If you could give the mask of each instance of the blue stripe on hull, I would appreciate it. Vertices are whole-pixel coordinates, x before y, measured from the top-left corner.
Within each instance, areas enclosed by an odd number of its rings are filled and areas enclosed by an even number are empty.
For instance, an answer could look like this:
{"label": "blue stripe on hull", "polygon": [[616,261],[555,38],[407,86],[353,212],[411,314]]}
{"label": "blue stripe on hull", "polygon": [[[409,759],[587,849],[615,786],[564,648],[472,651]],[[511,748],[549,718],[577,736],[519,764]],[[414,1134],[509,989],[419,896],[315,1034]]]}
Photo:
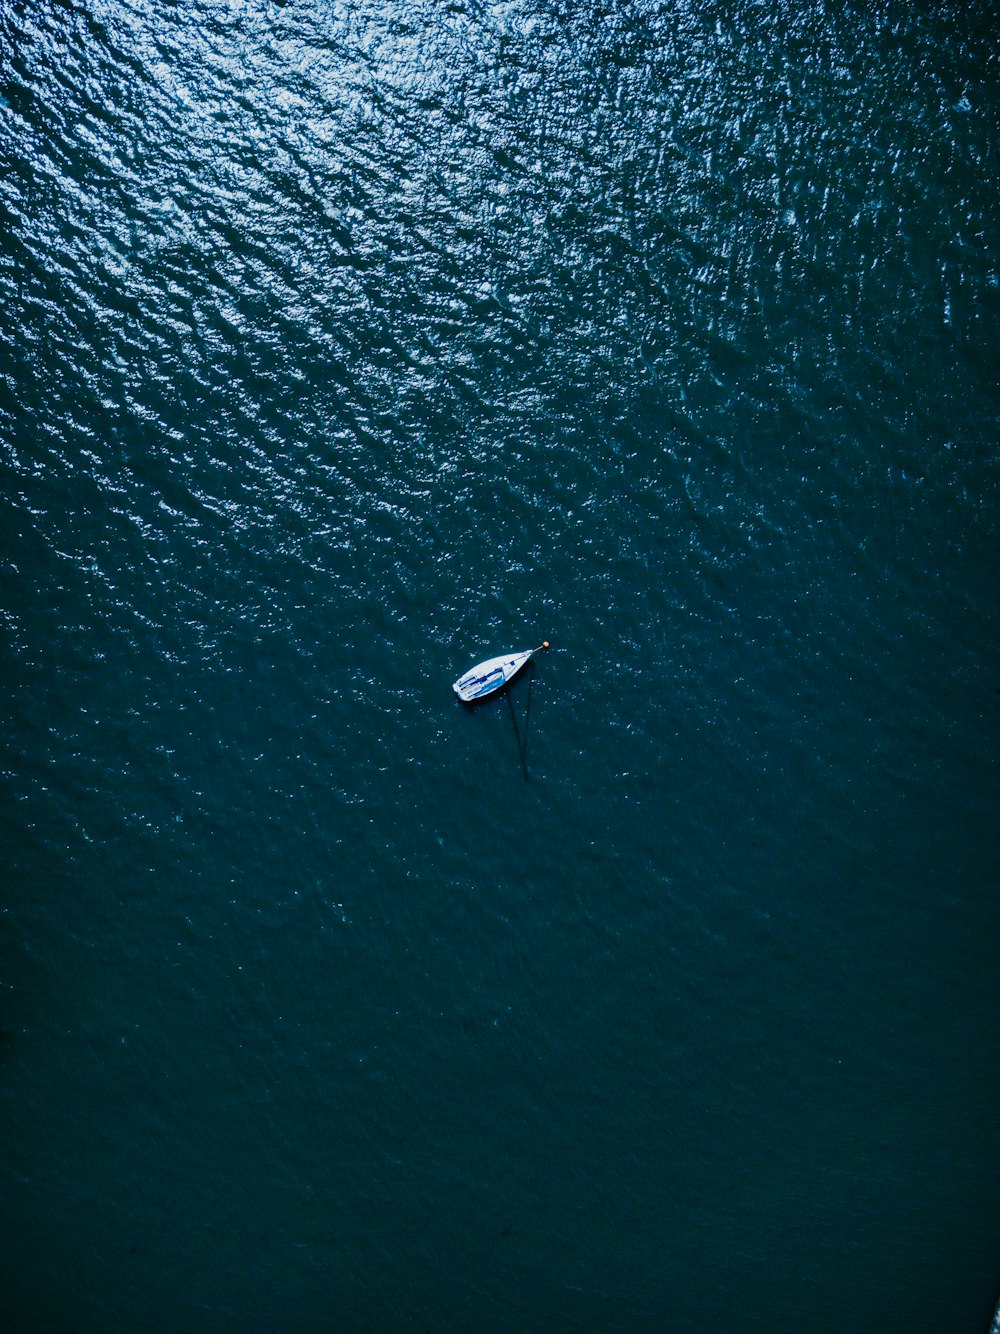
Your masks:
{"label": "blue stripe on hull", "polygon": [[505,678],[502,672],[496,672],[485,678],[481,678],[482,683],[477,690],[471,691],[469,687],[477,682],[468,683],[464,682],[460,683],[463,690],[477,697],[495,688],[505,680]]}

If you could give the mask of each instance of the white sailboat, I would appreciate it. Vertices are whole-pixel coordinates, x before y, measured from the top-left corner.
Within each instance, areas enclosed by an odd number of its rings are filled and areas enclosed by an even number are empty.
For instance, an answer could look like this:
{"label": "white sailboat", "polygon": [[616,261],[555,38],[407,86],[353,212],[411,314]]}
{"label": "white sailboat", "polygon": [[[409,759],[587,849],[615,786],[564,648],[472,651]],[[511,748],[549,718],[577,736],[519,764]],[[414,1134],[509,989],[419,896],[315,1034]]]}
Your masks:
{"label": "white sailboat", "polygon": [[518,674],[536,653],[549,648],[549,641],[545,641],[534,649],[499,656],[488,659],[471,668],[453,684],[453,688],[459,699],[466,703],[477,702],[500,690]]}

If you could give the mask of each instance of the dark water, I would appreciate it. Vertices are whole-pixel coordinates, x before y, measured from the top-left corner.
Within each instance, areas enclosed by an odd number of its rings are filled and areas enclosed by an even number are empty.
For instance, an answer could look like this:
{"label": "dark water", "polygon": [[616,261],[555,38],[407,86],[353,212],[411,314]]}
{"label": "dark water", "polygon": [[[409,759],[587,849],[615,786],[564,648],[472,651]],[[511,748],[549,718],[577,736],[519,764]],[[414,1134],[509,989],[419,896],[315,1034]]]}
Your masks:
{"label": "dark water", "polygon": [[[36,2],[0,12],[0,428],[3,648],[2,1248],[4,1328],[28,1331],[930,1331],[983,1331],[1000,1287],[998,603],[1000,269],[997,34],[988,6],[803,3],[376,3]],[[449,686],[476,659],[548,638],[554,649],[511,697],[529,741],[526,783],[504,700],[466,713]]]}

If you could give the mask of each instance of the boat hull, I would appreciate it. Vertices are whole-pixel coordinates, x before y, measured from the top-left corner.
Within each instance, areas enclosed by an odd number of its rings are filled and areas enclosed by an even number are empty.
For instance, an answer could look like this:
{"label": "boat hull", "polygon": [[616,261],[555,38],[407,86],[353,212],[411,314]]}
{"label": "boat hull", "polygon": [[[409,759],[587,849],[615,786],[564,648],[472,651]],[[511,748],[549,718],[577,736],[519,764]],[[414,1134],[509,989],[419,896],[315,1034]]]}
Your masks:
{"label": "boat hull", "polygon": [[459,699],[465,703],[476,703],[498,692],[522,670],[533,655],[533,650],[494,657],[474,666],[454,683],[453,688]]}

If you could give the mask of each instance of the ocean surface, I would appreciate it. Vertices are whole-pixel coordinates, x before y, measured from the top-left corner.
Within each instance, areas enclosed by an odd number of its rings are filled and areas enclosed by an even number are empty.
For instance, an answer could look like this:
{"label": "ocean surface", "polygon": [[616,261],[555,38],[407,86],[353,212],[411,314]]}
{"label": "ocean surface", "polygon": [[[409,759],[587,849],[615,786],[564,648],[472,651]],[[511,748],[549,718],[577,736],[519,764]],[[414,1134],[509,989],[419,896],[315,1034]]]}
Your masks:
{"label": "ocean surface", "polygon": [[[805,0],[286,0],[9,0],[0,11],[0,906],[0,1326],[14,1333],[357,1334],[981,1334],[1000,1291],[1000,61],[992,6]],[[463,709],[450,683],[481,657],[552,641],[506,699]]]}

